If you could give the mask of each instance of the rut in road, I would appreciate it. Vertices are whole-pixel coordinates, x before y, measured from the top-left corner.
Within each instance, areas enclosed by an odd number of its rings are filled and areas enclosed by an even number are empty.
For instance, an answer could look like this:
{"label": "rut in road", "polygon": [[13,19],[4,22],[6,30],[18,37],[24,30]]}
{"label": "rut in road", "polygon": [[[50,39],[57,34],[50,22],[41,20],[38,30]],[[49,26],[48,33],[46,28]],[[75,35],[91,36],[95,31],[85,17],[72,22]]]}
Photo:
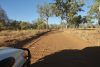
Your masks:
{"label": "rut in road", "polygon": [[41,37],[37,40],[36,41],[34,44],[33,42],[29,48],[31,52],[32,56],[32,61],[31,59],[32,63],[34,63],[40,59],[41,58],[48,55],[52,54],[56,52],[58,52],[62,50],[69,49],[82,49],[87,46],[89,46],[88,43],[85,42],[79,39],[74,37],[70,34],[64,33],[66,32],[58,31],[54,31],[50,32],[47,34]]}

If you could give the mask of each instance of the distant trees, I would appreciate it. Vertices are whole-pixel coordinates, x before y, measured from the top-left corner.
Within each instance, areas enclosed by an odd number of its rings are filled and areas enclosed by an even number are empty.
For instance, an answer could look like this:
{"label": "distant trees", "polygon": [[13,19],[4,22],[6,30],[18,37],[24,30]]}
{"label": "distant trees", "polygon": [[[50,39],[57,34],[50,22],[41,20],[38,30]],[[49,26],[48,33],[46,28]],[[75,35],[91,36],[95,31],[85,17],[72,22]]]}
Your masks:
{"label": "distant trees", "polygon": [[8,26],[5,25],[3,20],[1,21],[0,19],[0,30],[8,29],[9,30],[21,30],[34,29],[40,29],[38,30],[42,29],[46,29],[46,24],[42,19],[38,18],[37,20],[32,23],[27,22],[23,21],[19,21],[15,20],[11,21]]}
{"label": "distant trees", "polygon": [[5,21],[4,20],[0,20],[0,31],[4,29],[5,29]]}
{"label": "distant trees", "polygon": [[36,29],[40,29],[38,30],[42,29],[46,29],[46,24],[43,19],[39,18],[37,20],[33,22],[33,28]]}
{"label": "distant trees", "polygon": [[19,30],[20,28],[19,24],[21,24],[17,21],[15,20],[10,23],[9,24],[9,29],[15,30]]}
{"label": "distant trees", "polygon": [[31,24],[27,22],[20,22],[20,29],[22,30],[25,29],[23,30],[30,29],[31,28]]}
{"label": "distant trees", "polygon": [[60,29],[60,25],[58,24],[50,24],[50,29]]}
{"label": "distant trees", "polygon": [[32,24],[28,22],[22,21],[17,21],[16,20],[12,21],[9,25],[9,29],[16,30],[22,30],[31,29],[32,28]]}
{"label": "distant trees", "polygon": [[[41,15],[41,19],[39,18],[34,23],[30,23],[25,21],[9,20],[8,17],[7,17],[6,12],[0,7],[0,31],[5,29],[5,30],[27,30],[27,29],[46,29],[46,25],[48,27],[48,25],[47,25],[48,24],[48,19],[50,17],[49,6],[41,6],[41,7],[39,7],[40,8],[40,15]],[[47,20],[47,23],[44,21],[44,17]],[[46,12],[46,11],[48,11]],[[48,12],[48,13],[47,13]]]}

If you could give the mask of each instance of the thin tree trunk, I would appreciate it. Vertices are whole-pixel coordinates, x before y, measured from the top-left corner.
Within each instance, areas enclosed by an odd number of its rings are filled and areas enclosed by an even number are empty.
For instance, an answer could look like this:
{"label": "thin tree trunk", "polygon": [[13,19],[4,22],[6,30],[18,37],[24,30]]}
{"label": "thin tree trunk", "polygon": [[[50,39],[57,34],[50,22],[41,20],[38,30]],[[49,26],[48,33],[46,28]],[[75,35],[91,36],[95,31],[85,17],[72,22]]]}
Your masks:
{"label": "thin tree trunk", "polygon": [[100,26],[100,19],[99,17],[98,23]]}
{"label": "thin tree trunk", "polygon": [[63,32],[63,23],[62,25],[63,21],[62,23],[63,19],[61,17],[61,29]]}
{"label": "thin tree trunk", "polygon": [[48,25],[49,27],[48,22],[48,17],[47,20],[46,18],[47,22],[46,28],[49,29]]}

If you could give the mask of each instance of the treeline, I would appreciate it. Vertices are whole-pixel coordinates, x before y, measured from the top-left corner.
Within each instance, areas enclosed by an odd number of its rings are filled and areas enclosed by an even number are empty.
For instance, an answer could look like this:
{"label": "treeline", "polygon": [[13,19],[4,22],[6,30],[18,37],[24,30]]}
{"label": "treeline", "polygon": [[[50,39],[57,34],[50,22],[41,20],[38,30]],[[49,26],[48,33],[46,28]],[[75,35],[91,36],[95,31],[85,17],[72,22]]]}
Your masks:
{"label": "treeline", "polygon": [[[99,0],[95,0],[94,4],[91,6],[90,7],[89,13],[88,11],[86,16],[79,15],[78,13],[84,11],[84,12],[86,11],[81,8],[85,5],[85,2],[82,0],[54,0],[54,2],[52,3],[41,5],[38,6],[38,13],[40,14],[40,18],[41,17],[47,21],[47,25],[48,23],[49,16],[50,17],[55,16],[56,17],[60,17],[61,21],[60,23],[61,27],[71,28],[75,28],[84,27],[82,26],[87,27],[97,27],[95,26],[100,25],[100,13],[98,9],[99,7],[98,8],[100,1]],[[95,19],[99,22],[98,23],[97,25],[94,25],[92,24],[96,22],[92,20],[96,20]]]}
{"label": "treeline", "polygon": [[21,30],[34,29],[40,29],[38,30],[42,29],[46,29],[46,25],[43,20],[39,19],[36,21],[34,21],[31,23],[23,21],[20,21],[14,20],[7,23],[3,20],[0,20],[0,30]]}
{"label": "treeline", "polygon": [[6,13],[3,8],[0,7],[0,31],[3,30],[21,30],[34,29],[46,29],[46,24],[43,19],[39,18],[36,20],[30,23],[30,22],[23,21],[11,20],[9,19]]}
{"label": "treeline", "polygon": [[[23,21],[15,21],[17,20],[11,21],[7,21],[7,17],[5,12],[2,8],[2,10],[0,10],[0,30],[6,29],[17,30],[35,29],[47,29],[58,28],[56,29],[61,28],[72,28],[87,27],[93,27],[93,28],[99,25],[100,25],[100,13],[98,9],[100,8],[98,7],[100,2],[99,0],[95,0],[94,4],[91,6],[89,11],[86,16],[79,15],[78,13],[82,11],[86,11],[81,8],[86,4],[81,0],[54,0],[53,3],[48,3],[43,5],[39,5],[37,8],[39,15],[40,15],[39,18],[31,23]],[[59,25],[55,24],[57,25],[54,25],[52,24],[51,26],[48,22],[48,21],[50,17],[55,17],[53,16],[58,17],[62,20],[61,21]],[[93,25],[95,18],[98,22],[97,25]],[[4,19],[6,16],[6,20]]]}
{"label": "treeline", "polygon": [[1,8],[0,11],[0,31],[3,30],[21,30],[34,29],[38,29],[38,30],[42,29],[46,29],[50,28],[48,29],[57,28],[57,30],[59,25],[53,24],[55,25],[52,24],[48,25],[46,21],[42,18],[41,17],[31,22],[22,21],[12,20],[8,19],[6,12]]}
{"label": "treeline", "polygon": [[[7,23],[3,20],[0,20],[0,31],[3,30],[23,30],[32,29],[36,29],[40,30],[43,29],[47,29],[47,25],[46,24],[44,20],[39,18],[35,21],[34,21],[31,23],[23,21],[21,21],[13,20]],[[49,27],[48,25],[49,29],[60,29],[60,25],[55,24],[50,24]]]}

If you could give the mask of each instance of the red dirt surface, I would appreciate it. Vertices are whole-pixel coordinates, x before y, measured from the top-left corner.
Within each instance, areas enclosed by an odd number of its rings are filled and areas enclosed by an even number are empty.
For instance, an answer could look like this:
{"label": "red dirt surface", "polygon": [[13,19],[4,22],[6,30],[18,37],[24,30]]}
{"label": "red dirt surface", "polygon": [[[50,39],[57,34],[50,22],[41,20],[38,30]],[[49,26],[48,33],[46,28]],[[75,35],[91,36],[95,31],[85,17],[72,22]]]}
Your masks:
{"label": "red dirt surface", "polygon": [[26,46],[25,47],[29,48],[31,52],[32,57],[31,62],[32,64],[35,63],[40,59],[46,56],[54,53],[57,52],[68,49],[72,49],[70,50],[75,49],[82,49],[86,47],[93,46],[88,44],[90,43],[88,43],[79,38],[74,36],[71,34],[65,32],[59,31],[53,31],[51,32],[50,32],[46,34],[43,36],[42,36],[39,38],[35,40],[30,44]]}

